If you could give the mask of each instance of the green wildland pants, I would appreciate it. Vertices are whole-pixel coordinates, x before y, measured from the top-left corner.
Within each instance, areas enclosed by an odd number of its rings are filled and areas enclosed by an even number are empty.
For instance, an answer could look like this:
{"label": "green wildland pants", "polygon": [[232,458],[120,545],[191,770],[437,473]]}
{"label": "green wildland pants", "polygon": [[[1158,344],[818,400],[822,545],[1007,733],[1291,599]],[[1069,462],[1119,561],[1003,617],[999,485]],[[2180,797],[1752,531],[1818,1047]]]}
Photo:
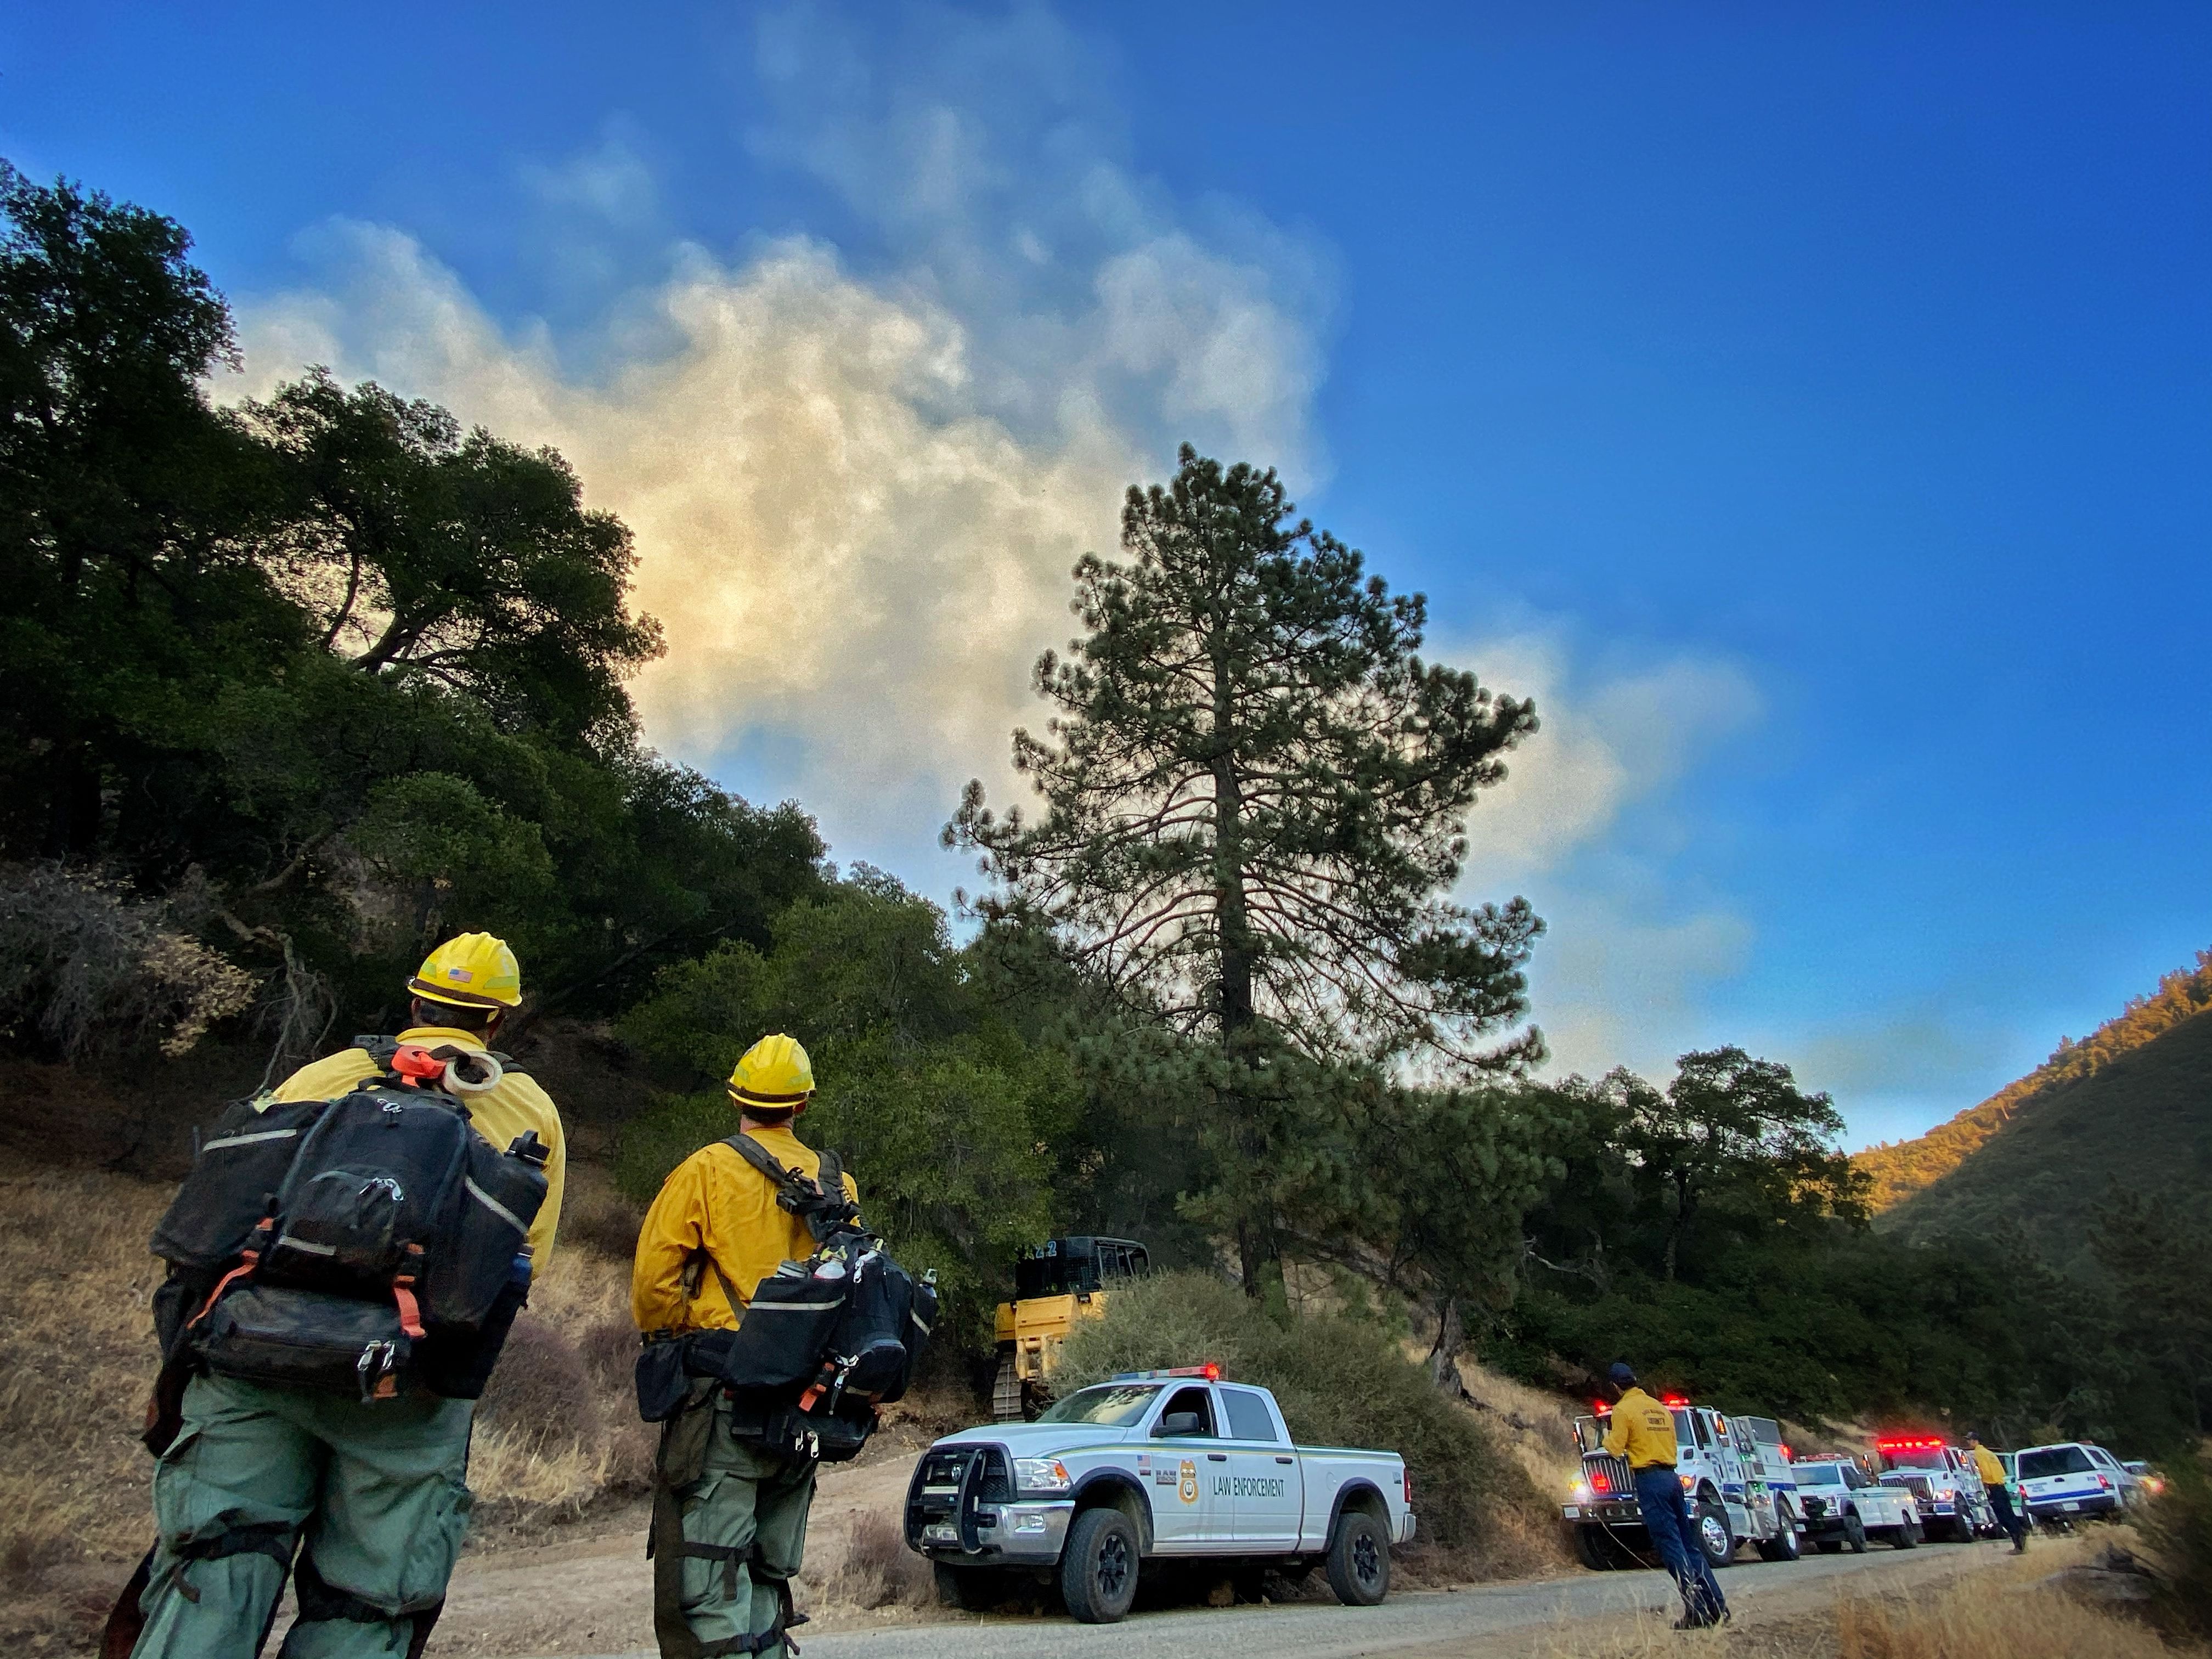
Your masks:
{"label": "green wildland pants", "polygon": [[473,1402],[427,1395],[367,1403],[339,1395],[198,1376],[184,1394],[182,1431],[158,1461],[153,1489],[159,1540],[140,1605],[146,1620],[133,1659],[243,1659],[257,1651],[268,1627],[296,1543],[299,1616],[282,1647],[283,1659],[364,1659],[408,1655],[420,1615],[440,1606],[466,1528],[471,1501],[465,1483]]}
{"label": "green wildland pants", "polygon": [[655,1576],[655,1626],[664,1659],[713,1659],[739,1654],[786,1659],[785,1630],[804,1619],[792,1611],[789,1582],[802,1565],[807,1517],[815,1488],[816,1463],[772,1454],[732,1436],[730,1398],[718,1389],[665,1424],[658,1465],[651,1540]]}

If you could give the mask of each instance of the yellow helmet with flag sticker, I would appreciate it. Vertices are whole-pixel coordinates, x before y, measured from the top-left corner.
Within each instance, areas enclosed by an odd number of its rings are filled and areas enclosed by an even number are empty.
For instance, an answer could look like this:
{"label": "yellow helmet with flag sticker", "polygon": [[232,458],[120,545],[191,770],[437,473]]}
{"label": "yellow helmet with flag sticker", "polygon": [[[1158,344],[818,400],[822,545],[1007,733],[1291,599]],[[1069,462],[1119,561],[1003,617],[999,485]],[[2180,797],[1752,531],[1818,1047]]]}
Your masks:
{"label": "yellow helmet with flag sticker", "polygon": [[794,1109],[804,1106],[815,1087],[810,1059],[804,1047],[793,1036],[777,1032],[758,1040],[738,1061],[728,1081],[729,1097],[738,1105]]}
{"label": "yellow helmet with flag sticker", "polygon": [[470,933],[445,942],[429,955],[408,988],[418,998],[462,1006],[501,1009],[515,1009],[521,1001],[519,963],[506,942],[486,933]]}

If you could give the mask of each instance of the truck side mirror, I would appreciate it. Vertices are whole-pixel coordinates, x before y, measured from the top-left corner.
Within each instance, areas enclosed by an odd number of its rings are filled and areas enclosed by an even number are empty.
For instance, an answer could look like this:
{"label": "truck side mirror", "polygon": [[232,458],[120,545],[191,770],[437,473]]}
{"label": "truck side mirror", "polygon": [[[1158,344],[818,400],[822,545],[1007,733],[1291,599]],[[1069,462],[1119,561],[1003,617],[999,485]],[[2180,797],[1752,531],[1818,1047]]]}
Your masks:
{"label": "truck side mirror", "polygon": [[1188,1411],[1168,1413],[1161,1421],[1158,1433],[1163,1437],[1194,1437],[1203,1432],[1198,1413]]}

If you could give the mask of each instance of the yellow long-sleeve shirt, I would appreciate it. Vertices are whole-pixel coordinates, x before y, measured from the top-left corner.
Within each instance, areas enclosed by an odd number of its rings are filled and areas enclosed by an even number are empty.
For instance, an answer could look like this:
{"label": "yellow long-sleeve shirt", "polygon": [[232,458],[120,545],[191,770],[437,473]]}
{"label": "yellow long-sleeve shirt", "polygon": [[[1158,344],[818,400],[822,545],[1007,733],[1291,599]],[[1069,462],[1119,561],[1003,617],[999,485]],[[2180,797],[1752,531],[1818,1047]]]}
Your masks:
{"label": "yellow long-sleeve shirt", "polygon": [[2002,1464],[1996,1455],[1985,1446],[1978,1444],[1972,1448],[1970,1454],[1978,1474],[1986,1488],[1996,1490],[2005,1486],[2006,1480]]}
{"label": "yellow long-sleeve shirt", "polygon": [[1632,1470],[1657,1466],[1673,1467],[1677,1460],[1677,1443],[1673,1419],[1668,1407],[1637,1387],[1625,1392],[1613,1410],[1603,1449],[1617,1456],[1625,1455]]}
{"label": "yellow long-sleeve shirt", "polygon": [[[465,1103],[475,1132],[495,1148],[503,1152],[514,1139],[532,1129],[549,1149],[544,1169],[548,1194],[529,1231],[534,1275],[542,1276],[552,1253],[562,1200],[565,1172],[565,1143],[560,1117],[552,1100],[535,1081],[520,1073],[508,1073],[489,1091],[469,1096]],[[313,1062],[292,1074],[269,1098],[283,1102],[337,1098],[380,1070],[367,1052],[356,1047]],[[474,1035],[448,1028],[424,1027],[401,1031],[399,1041],[433,1048],[447,1043],[481,1053],[485,1045]]]}
{"label": "yellow long-sleeve shirt", "polygon": [[[669,1175],[643,1221],[633,1267],[633,1316],[641,1333],[736,1328],[756,1286],[785,1260],[801,1260],[811,1254],[815,1243],[803,1222],[778,1206],[775,1185],[732,1147],[719,1140],[694,1153]],[[746,1132],[784,1167],[817,1178],[821,1156],[801,1144],[787,1126],[757,1127]],[[736,1291],[738,1306],[733,1308],[721,1285],[724,1277]],[[858,1192],[849,1175],[843,1179],[847,1194],[857,1204]]]}

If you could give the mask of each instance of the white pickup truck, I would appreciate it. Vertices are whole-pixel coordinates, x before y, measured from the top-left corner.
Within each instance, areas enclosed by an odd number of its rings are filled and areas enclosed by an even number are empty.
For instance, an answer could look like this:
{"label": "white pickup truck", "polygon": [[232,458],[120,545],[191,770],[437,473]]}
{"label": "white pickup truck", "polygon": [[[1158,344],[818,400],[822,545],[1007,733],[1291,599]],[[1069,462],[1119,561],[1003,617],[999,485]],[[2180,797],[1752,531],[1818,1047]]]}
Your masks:
{"label": "white pickup truck", "polygon": [[1869,1537],[1904,1550],[1916,1547],[1924,1536],[1915,1492],[1904,1486],[1877,1482],[1846,1454],[1800,1456],[1794,1463],[1798,1492],[1808,1535],[1822,1553],[1835,1553],[1846,1548],[1864,1554]]}
{"label": "white pickup truck", "polygon": [[993,1605],[1012,1572],[1057,1583],[1068,1612],[1084,1623],[1115,1622],[1133,1602],[1141,1561],[1174,1558],[1237,1558],[1299,1573],[1321,1564],[1339,1601],[1355,1607],[1379,1604],[1389,1589],[1391,1545],[1410,1541],[1416,1527],[1405,1463],[1393,1452],[1293,1446],[1273,1396],[1265,1389],[1220,1380],[1217,1366],[1126,1374],[1059,1400],[1035,1423],[994,1423],[941,1438],[921,1455],[909,1486],[904,1519],[907,1544],[933,1561],[939,1596],[963,1608]]}

